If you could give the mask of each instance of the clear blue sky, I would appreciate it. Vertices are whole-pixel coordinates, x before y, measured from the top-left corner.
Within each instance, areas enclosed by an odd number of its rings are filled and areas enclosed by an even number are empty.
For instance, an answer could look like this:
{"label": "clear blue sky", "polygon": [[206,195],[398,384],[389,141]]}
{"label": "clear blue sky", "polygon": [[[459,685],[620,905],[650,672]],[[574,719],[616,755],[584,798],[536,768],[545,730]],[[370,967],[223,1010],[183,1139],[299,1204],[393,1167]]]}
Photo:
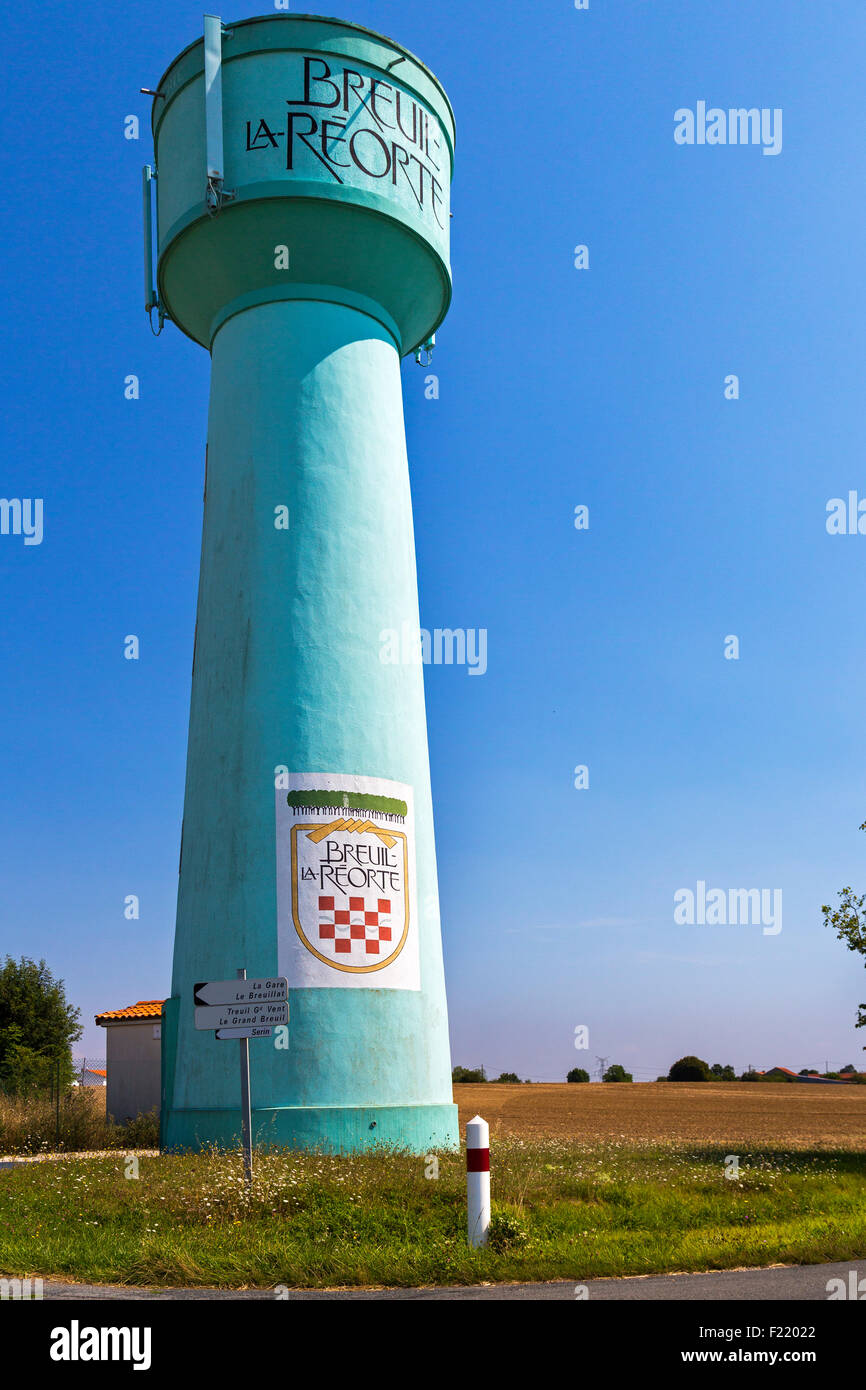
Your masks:
{"label": "clear blue sky", "polygon": [[[866,31],[862,0],[754,0],[734,7],[684,0],[511,5],[449,0],[434,4],[349,1],[337,14],[395,37],[432,67],[449,91],[459,124],[452,228],[455,299],[435,354],[441,399],[424,400],[424,374],[410,359],[403,371],[424,626],[488,629],[488,673],[430,666],[426,678],[453,1060],[552,1080],[601,1054],[650,1080],[685,1051],[737,1065],[838,1066],[863,1059],[855,1005],[866,996],[863,962],[821,927],[820,905],[846,883],[866,889],[863,705],[865,536],[828,536],[826,501],[866,487],[863,79]],[[105,1054],[92,1014],[169,990],[200,532],[209,359],[172,327],[152,339],[141,306],[140,167],[151,158],[148,98],[138,95],[200,31],[202,5],[152,0],[147,4],[17,7],[4,16],[2,469],[0,496],[45,498],[44,543],[0,535],[2,767],[0,950],[47,958],[89,1025],[80,1049]],[[674,110],[709,106],[783,108],[783,150],[676,145]],[[783,927],[675,925],[672,895],[701,879],[711,887],[783,889]],[[123,660],[125,634],[141,636],[141,661]],[[141,401],[123,400],[126,374],[141,376]],[[574,1052],[574,1027],[590,1026],[590,1052]],[[128,113],[142,119],[140,142],[122,138]],[[140,896],[140,921],[124,920],[124,895]],[[573,269],[575,244],[590,246],[590,270]],[[725,635],[740,637],[740,661],[724,660]],[[739,374],[740,400],[724,400],[726,374]],[[590,530],[574,530],[574,507],[590,506]],[[589,790],[574,790],[575,765],[589,766]],[[266,12],[240,3],[224,20]]]}

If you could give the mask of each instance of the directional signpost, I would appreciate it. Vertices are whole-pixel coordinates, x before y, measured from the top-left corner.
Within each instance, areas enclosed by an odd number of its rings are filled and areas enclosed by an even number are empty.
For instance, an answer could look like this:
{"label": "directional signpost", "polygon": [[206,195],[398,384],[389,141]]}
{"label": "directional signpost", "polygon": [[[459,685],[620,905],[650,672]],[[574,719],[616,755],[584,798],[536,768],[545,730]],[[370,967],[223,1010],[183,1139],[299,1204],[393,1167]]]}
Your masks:
{"label": "directional signpost", "polygon": [[246,980],[246,969],[239,969],[235,980],[197,983],[194,987],[195,1028],[199,1030],[213,1030],[217,1040],[239,1040],[240,1048],[242,1128],[245,1178],[249,1186],[252,1178],[252,1148],[248,1042],[250,1038],[272,1036],[274,1026],[288,1025],[288,983],[286,978]]}
{"label": "directional signpost", "polygon": [[288,1005],[285,993],[282,1002],[265,1004],[251,1003],[236,1004],[226,1003],[221,1005],[197,1007],[195,1013],[195,1029],[213,1030],[231,1027],[271,1027],[287,1023]]}

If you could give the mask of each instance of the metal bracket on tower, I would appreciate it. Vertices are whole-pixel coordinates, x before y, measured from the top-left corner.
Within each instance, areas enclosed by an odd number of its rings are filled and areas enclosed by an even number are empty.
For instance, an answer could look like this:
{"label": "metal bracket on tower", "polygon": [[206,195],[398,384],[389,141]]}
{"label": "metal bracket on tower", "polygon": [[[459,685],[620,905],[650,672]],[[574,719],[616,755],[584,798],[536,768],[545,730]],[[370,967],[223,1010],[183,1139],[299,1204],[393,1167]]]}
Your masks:
{"label": "metal bracket on tower", "polygon": [[[429,365],[432,361],[433,352],[435,345],[435,334],[432,334],[415,352],[415,363],[425,366]],[[426,353],[426,358],[422,355]]]}
{"label": "metal bracket on tower", "polygon": [[[153,270],[152,232],[153,218],[153,189],[157,176],[152,166],[144,165],[142,173],[144,268],[145,307],[152,329],[157,337],[162,330],[165,316],[154,285]],[[159,329],[153,329],[152,311],[155,307],[158,311]]]}
{"label": "metal bracket on tower", "polygon": [[224,187],[223,107],[222,102],[222,44],[224,35],[230,36],[231,31],[225,31],[220,16],[204,15],[204,63],[206,150],[206,188],[205,199],[208,210],[212,215],[220,210],[224,202],[234,197],[234,193],[226,191]]}

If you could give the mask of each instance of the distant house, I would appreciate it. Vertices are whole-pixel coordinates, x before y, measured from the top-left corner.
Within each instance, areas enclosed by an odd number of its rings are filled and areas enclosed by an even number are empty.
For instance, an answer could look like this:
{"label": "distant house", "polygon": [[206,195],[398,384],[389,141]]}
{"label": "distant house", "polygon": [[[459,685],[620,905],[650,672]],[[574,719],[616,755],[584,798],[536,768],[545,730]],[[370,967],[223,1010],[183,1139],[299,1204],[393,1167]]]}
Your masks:
{"label": "distant house", "polygon": [[850,1084],[852,1079],[851,1075],[836,1079],[823,1076],[816,1071],[810,1071],[804,1074],[799,1074],[788,1068],[776,1066],[765,1072],[755,1073],[764,1080],[777,1081],[792,1081],[800,1083],[807,1083],[827,1085],[843,1085]]}
{"label": "distant house", "polygon": [[840,1079],[823,1076],[815,1069],[811,1069],[801,1074],[794,1075],[794,1080],[801,1083],[806,1083],[828,1085],[849,1084],[851,1076],[841,1076]]}
{"label": "distant house", "polygon": [[816,1073],[808,1073],[808,1074],[796,1076],[796,1080],[801,1083],[805,1083],[836,1086],[834,1085],[851,1085],[851,1077],[837,1078],[826,1077]]}
{"label": "distant house", "polygon": [[79,1073],[77,1085],[87,1087],[105,1087],[107,1079],[107,1069],[89,1068],[85,1068]]}
{"label": "distant house", "polygon": [[164,999],[137,1002],[124,1008],[102,1012],[95,1019],[96,1024],[106,1029],[106,1061],[107,1083],[106,1112],[122,1123],[159,1107],[161,1096],[161,1022]]}

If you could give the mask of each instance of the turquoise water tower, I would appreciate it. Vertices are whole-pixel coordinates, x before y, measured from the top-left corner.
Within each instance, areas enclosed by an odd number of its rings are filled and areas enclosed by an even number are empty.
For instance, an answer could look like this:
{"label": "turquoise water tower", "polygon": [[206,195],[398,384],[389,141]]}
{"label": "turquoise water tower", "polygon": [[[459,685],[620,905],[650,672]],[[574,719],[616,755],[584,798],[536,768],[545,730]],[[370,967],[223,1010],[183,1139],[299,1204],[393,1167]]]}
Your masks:
{"label": "turquoise water tower", "polygon": [[[250,1043],[254,1142],[348,1150],[387,1141],[420,1151],[456,1143],[420,649],[396,665],[390,634],[419,630],[414,540],[400,379],[400,357],[428,350],[450,301],[449,210],[455,126],[448,98],[431,71],[398,44],[354,24],[307,15],[279,15],[226,24],[206,16],[204,37],[184,50],[165,72],[153,100],[154,169],[145,169],[146,298],[149,313],[170,321],[212,355],[204,509],[172,991],[164,1012],[162,1142],[167,1148],[236,1143],[241,1135],[237,1048],[194,1028],[193,986],[202,980],[286,976],[289,987],[289,1028]],[[156,188],[157,284],[150,277],[151,199]]]}

